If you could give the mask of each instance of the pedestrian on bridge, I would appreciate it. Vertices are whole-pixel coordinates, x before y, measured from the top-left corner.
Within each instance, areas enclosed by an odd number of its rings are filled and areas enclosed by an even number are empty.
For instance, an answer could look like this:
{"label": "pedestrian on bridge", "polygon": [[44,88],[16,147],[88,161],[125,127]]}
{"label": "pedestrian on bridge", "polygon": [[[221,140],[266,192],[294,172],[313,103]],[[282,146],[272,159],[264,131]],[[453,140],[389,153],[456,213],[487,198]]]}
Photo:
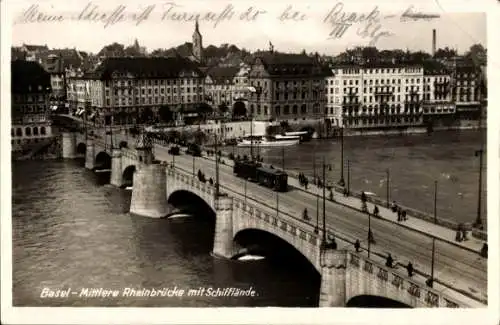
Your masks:
{"label": "pedestrian on bridge", "polygon": [[392,268],[393,266],[393,259],[390,253],[389,253],[387,257],[386,264],[386,266]]}
{"label": "pedestrian on bridge", "polygon": [[360,241],[358,240],[357,239],[354,245],[356,250],[356,252],[358,252],[360,251]]}
{"label": "pedestrian on bridge", "polygon": [[375,217],[379,217],[379,210],[377,205],[374,206],[373,214]]}
{"label": "pedestrian on bridge", "polygon": [[407,266],[408,276],[411,277],[413,276],[413,272],[414,270],[413,266],[411,262],[409,262]]}

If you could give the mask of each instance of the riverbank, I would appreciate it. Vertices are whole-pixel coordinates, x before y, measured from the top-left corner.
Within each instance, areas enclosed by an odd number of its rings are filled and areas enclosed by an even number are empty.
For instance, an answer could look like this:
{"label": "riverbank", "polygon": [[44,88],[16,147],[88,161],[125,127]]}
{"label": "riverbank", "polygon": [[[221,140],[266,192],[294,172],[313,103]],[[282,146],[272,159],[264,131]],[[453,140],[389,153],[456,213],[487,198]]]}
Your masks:
{"label": "riverbank", "polygon": [[[487,231],[484,231],[474,228],[470,222],[462,222],[441,216],[435,218],[433,215],[405,205],[398,202],[398,205],[407,212],[408,217],[412,218],[416,218],[420,220],[438,225],[456,231],[460,225],[468,231],[472,231],[472,235],[476,238],[483,240],[487,240]],[[381,197],[379,192],[379,196],[373,194],[368,196],[368,201],[370,204],[374,204],[380,207],[387,207],[388,205],[386,200]],[[304,170],[304,165],[301,169],[285,168],[289,176],[289,177],[298,178],[299,173],[304,172],[309,179],[312,187],[312,179],[310,173]],[[232,165],[232,162],[229,162],[234,154],[227,148],[221,148],[224,163]],[[336,193],[335,196],[342,195],[345,188],[335,183],[329,183],[328,186]],[[361,195],[361,190],[353,190],[352,185],[350,188],[350,197],[360,199]],[[268,152],[269,157],[266,157],[266,161],[269,158],[277,164],[273,166],[278,166],[282,163],[276,163],[276,157],[271,156]],[[370,187],[364,189],[365,192],[370,191]],[[214,149],[210,147],[205,149],[204,151]],[[397,190],[397,188],[391,186],[392,190]],[[243,153],[239,152],[238,155],[243,156]],[[454,204],[450,202],[449,204]]]}

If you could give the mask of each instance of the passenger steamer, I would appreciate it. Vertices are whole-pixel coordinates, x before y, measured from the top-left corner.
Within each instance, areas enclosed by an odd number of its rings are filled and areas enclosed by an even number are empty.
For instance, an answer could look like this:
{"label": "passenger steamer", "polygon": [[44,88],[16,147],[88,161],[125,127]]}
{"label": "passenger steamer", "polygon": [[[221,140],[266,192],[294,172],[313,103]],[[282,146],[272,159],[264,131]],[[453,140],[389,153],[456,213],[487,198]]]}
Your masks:
{"label": "passenger steamer", "polygon": [[244,138],[238,142],[237,146],[242,147],[248,147],[252,146],[261,147],[274,147],[291,146],[300,143],[300,137],[296,136],[285,136],[278,135],[274,136],[266,136],[268,137],[261,136],[257,136]]}

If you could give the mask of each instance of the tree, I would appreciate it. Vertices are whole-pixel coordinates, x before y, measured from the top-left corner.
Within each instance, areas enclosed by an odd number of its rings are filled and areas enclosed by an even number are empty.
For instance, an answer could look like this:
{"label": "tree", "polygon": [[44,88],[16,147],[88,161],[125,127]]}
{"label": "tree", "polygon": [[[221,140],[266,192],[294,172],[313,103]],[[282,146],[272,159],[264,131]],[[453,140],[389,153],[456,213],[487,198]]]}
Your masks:
{"label": "tree", "polygon": [[434,57],[434,58],[439,59],[449,59],[454,57],[457,56],[457,51],[448,47],[444,47],[446,48],[441,48],[436,51]]}
{"label": "tree", "polygon": [[479,66],[481,65],[485,65],[487,60],[487,50],[480,44],[475,44],[470,47],[470,49],[464,55],[466,59],[469,59],[473,61],[475,65]]}

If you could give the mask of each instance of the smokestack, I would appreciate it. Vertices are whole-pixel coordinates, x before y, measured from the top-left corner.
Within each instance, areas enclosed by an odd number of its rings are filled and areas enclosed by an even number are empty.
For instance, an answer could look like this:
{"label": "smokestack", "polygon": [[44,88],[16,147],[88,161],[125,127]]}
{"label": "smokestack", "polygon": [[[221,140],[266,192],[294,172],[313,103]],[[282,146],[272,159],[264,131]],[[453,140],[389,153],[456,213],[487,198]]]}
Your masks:
{"label": "smokestack", "polygon": [[436,52],[436,29],[433,29],[432,40],[432,55],[434,58],[434,56]]}

